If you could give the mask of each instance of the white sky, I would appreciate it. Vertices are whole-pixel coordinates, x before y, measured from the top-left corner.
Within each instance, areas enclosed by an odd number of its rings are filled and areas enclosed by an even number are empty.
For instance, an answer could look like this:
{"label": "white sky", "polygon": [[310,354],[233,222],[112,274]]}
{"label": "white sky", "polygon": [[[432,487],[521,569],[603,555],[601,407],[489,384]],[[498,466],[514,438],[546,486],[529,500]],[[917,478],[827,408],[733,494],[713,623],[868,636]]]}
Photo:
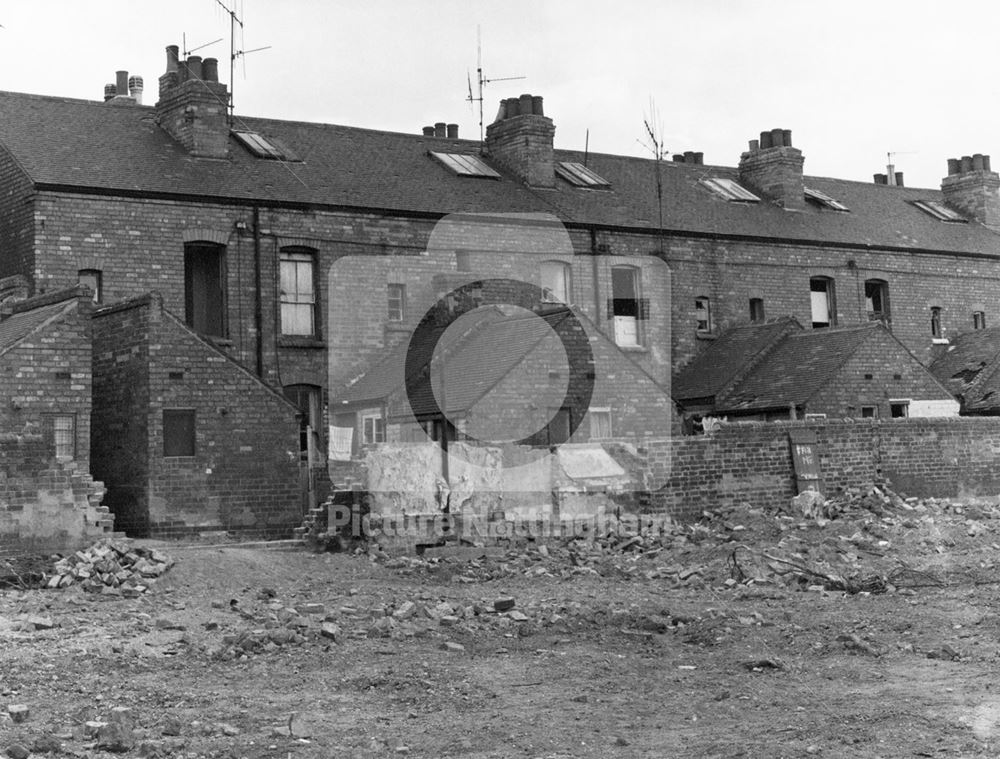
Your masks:
{"label": "white sky", "polygon": [[[991,154],[1000,169],[1000,107],[997,46],[992,31],[1000,27],[1000,4],[984,0],[837,0],[620,0],[616,2],[553,0],[225,0],[246,22],[237,50],[273,46],[236,62],[236,113],[418,133],[423,125],[439,121],[459,123],[461,137],[478,137],[478,115],[466,101],[468,71],[475,84],[477,25],[482,29],[483,66],[486,77],[526,76],[524,81],[493,82],[485,87],[485,122],[493,121],[499,100],[526,92],[544,96],[546,114],[556,122],[556,147],[583,149],[588,128],[591,151],[649,156],[643,122],[654,110],[666,151],[703,150],[707,163],[735,166],[748,141],[773,126],[789,129],[806,158],[805,173],[868,181],[885,167],[889,150],[909,186],[938,187],[949,158],[977,152]],[[229,16],[213,0],[9,0],[0,5],[0,89],[99,100],[118,68],[145,77],[145,103],[155,103],[158,77],[165,69],[165,45],[187,42],[189,49],[224,37],[197,54],[220,59],[220,79],[229,80]]]}

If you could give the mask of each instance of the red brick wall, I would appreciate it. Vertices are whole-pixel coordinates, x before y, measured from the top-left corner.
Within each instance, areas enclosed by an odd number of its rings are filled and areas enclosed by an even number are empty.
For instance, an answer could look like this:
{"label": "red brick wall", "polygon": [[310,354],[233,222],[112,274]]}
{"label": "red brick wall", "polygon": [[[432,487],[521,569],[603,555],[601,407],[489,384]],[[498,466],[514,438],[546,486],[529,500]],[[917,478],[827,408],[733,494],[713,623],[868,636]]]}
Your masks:
{"label": "red brick wall", "polygon": [[815,430],[826,494],[888,478],[896,492],[916,496],[997,496],[1000,492],[1000,418],[942,418],[934,419],[859,420],[782,423],[747,423],[726,425],[712,435],[684,437],[648,443],[644,447],[652,506],[683,517],[695,517],[699,513],[745,501],[764,509],[785,504],[796,492],[788,434],[791,428]]}

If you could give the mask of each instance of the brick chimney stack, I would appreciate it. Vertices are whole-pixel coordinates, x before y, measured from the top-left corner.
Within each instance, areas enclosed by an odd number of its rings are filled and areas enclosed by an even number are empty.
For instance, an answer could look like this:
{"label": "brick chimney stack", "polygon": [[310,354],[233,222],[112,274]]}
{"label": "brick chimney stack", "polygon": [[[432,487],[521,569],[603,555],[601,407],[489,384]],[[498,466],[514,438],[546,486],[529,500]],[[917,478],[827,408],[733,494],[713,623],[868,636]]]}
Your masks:
{"label": "brick chimney stack", "polygon": [[227,87],[218,81],[217,59],[208,58],[203,61],[200,56],[191,56],[185,61],[178,60],[178,47],[173,45],[167,47],[167,70],[159,79],[159,99],[155,106],[157,123],[194,156],[217,158],[224,158],[228,155],[229,129],[227,111],[229,99]]}
{"label": "brick chimney stack", "polygon": [[991,170],[989,155],[975,154],[957,159],[948,159],[948,175],[943,179],[941,188],[946,203],[971,219],[1000,231],[1000,174]]}
{"label": "brick chimney stack", "polygon": [[750,150],[742,154],[739,166],[739,177],[741,182],[755,189],[787,210],[802,210],[805,206],[803,175],[804,158],[801,151],[792,146],[791,130],[773,129],[760,133],[760,140],[750,140]]}
{"label": "brick chimney stack", "polygon": [[514,173],[529,186],[540,187],[553,187],[555,183],[553,155],[554,125],[551,119],[544,116],[542,97],[526,94],[519,97],[502,100],[496,120],[486,128],[485,150],[490,157]]}

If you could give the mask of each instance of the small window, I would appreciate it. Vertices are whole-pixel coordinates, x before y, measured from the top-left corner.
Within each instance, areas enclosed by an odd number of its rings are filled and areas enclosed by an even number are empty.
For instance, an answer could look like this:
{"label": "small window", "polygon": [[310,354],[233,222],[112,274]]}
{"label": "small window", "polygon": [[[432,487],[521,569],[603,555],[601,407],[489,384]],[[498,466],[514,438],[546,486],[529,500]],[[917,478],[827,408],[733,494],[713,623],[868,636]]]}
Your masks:
{"label": "small window", "polygon": [[865,280],[864,289],[868,321],[878,321],[889,327],[891,323],[889,304],[888,282],[878,279]]}
{"label": "small window", "polygon": [[985,329],[986,325],[985,312],[983,311],[973,311],[973,329],[978,330]]}
{"label": "small window", "polygon": [[934,339],[942,339],[941,307],[935,307],[930,308],[931,322],[931,337]]}
{"label": "small window", "polygon": [[917,207],[926,213],[941,221],[961,223],[967,223],[967,219],[962,216],[957,212],[945,205],[943,202],[934,200],[916,200],[911,202]]}
{"label": "small window", "polygon": [[811,324],[813,328],[825,328],[836,325],[836,315],[834,291],[834,281],[827,277],[812,277],[810,281],[811,311]]}
{"label": "small window", "polygon": [[710,299],[705,296],[700,296],[695,299],[694,312],[695,325],[697,333],[712,333],[712,320]]}
{"label": "small window", "polygon": [[610,183],[581,163],[573,162],[558,162],[554,165],[556,174],[566,181],[576,186],[580,187],[603,188],[610,187]]}
{"label": "small window", "polygon": [[404,321],[405,313],[405,285],[392,283],[387,285],[388,311],[388,320],[392,322],[400,322]]}
{"label": "small window", "polygon": [[43,419],[43,430],[56,458],[64,460],[73,460],[76,455],[76,414],[44,414]]}
{"label": "small window", "polygon": [[766,319],[765,315],[764,302],[762,298],[750,298],[749,302],[750,320],[753,323],[763,323]]}
{"label": "small window", "polygon": [[878,414],[878,407],[874,405],[865,405],[861,407],[861,418],[877,418]]}
{"label": "small window", "polygon": [[909,416],[909,407],[910,403],[909,400],[903,400],[901,401],[890,401],[890,414],[891,418],[904,418]]}
{"label": "small window", "polygon": [[362,421],[363,443],[367,445],[385,442],[385,425],[384,420],[379,413],[363,414]]}
{"label": "small window", "polygon": [[702,180],[703,184],[725,200],[739,202],[759,202],[760,198],[741,186],[734,180],[727,178],[707,178]]}
{"label": "small window", "polygon": [[281,330],[283,335],[298,336],[316,336],[316,312],[315,257],[312,251],[305,250],[283,249],[280,256],[280,276]]}
{"label": "small window", "polygon": [[541,285],[544,302],[557,303],[571,303],[571,266],[563,261],[543,261],[541,265]]}
{"label": "small window", "polygon": [[164,409],[163,414],[163,429],[164,457],[170,457],[195,456],[195,410]]}
{"label": "small window", "polygon": [[850,209],[840,202],[822,192],[806,187],[804,190],[805,198],[813,202],[818,205],[834,210],[848,213]]}
{"label": "small window", "polygon": [[102,271],[95,269],[85,269],[78,272],[78,284],[85,286],[91,291],[93,303],[102,303]]}
{"label": "small window", "polygon": [[607,439],[612,438],[612,420],[610,408],[591,408],[588,413],[590,421],[590,438],[594,440]]}
{"label": "small window", "polygon": [[430,151],[430,155],[448,168],[458,176],[485,178],[500,179],[500,174],[493,169],[477,156],[469,154],[446,153]]}

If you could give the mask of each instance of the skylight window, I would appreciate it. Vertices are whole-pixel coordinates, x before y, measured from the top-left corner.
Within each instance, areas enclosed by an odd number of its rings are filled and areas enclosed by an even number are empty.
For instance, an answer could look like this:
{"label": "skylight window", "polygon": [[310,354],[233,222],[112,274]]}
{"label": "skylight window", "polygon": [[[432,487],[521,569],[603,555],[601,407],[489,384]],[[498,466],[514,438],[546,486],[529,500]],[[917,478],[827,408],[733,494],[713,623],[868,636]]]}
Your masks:
{"label": "skylight window", "polygon": [[733,179],[714,177],[701,180],[704,185],[726,200],[740,202],[759,202],[760,198],[755,195],[741,186]]}
{"label": "skylight window", "polygon": [[468,154],[446,153],[430,151],[430,155],[458,175],[463,176],[500,179],[500,174],[493,169],[477,156]]}
{"label": "skylight window", "polygon": [[926,213],[942,221],[948,222],[967,223],[966,219],[958,213],[945,205],[943,202],[934,200],[916,200],[911,202],[917,207]]}
{"label": "skylight window", "polygon": [[264,137],[259,133],[247,130],[233,130],[232,134],[250,153],[259,158],[283,161],[299,161],[287,148],[276,141]]}
{"label": "skylight window", "polygon": [[851,210],[842,203],[820,191],[805,187],[804,192],[806,198],[822,206],[838,211],[847,212]]}
{"label": "skylight window", "polygon": [[609,187],[610,183],[602,177],[591,170],[583,164],[576,162],[557,162],[555,165],[555,171],[563,179],[572,184],[579,187]]}

